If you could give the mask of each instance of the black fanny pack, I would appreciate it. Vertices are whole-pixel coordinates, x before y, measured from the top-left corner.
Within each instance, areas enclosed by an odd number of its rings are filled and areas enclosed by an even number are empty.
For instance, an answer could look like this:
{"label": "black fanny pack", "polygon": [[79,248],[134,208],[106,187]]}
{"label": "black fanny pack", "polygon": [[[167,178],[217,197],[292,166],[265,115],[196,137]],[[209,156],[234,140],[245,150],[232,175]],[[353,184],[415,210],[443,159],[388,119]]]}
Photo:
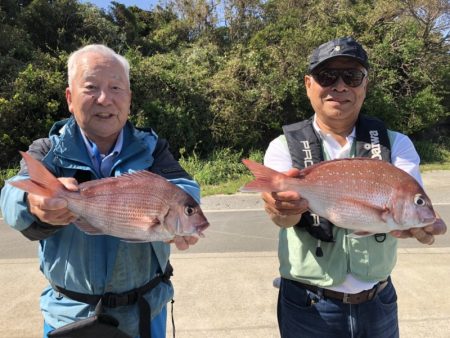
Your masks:
{"label": "black fanny pack", "polygon": [[94,316],[71,323],[52,331],[48,335],[49,338],[100,338],[133,338],[119,329],[118,330],[119,323],[117,319],[109,315],[101,313],[96,313]]}
{"label": "black fanny pack", "polygon": [[139,330],[140,338],[151,338],[151,333],[150,320],[151,312],[150,305],[143,296],[148,292],[154,288],[161,282],[169,283],[169,279],[173,274],[173,268],[168,261],[165,274],[159,274],[142,287],[121,294],[107,293],[103,295],[93,295],[74,292],[54,285],[53,289],[65,296],[71,299],[84,303],[92,305],[96,305],[95,311],[95,315],[66,325],[52,331],[48,335],[49,338],[129,338],[132,337],[118,329],[119,321],[112,316],[103,313],[103,307],[116,308],[114,307],[131,305],[138,303],[140,315],[139,322]]}

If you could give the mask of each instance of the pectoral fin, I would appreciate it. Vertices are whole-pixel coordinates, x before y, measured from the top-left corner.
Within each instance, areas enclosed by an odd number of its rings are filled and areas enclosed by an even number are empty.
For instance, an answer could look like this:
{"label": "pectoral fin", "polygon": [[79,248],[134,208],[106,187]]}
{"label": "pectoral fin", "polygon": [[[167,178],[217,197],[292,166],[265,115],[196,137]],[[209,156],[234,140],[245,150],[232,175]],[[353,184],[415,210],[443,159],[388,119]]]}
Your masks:
{"label": "pectoral fin", "polygon": [[100,235],[105,234],[102,232],[98,229],[94,227],[83,218],[81,217],[80,217],[74,222],[73,222],[80,230],[90,235]]}

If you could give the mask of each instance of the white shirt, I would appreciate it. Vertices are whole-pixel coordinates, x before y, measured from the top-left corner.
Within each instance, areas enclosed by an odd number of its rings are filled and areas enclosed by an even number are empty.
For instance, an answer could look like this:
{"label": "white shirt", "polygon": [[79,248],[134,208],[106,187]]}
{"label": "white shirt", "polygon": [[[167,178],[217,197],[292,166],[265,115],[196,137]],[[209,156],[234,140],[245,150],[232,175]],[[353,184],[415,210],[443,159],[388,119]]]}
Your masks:
{"label": "white shirt", "polygon": [[[423,185],[419,168],[420,159],[411,140],[406,135],[396,132],[389,131],[394,135],[393,142],[391,146],[391,163],[411,175],[418,181],[420,185]],[[280,172],[285,172],[292,168],[292,161],[285,136],[281,135],[270,143],[264,157],[264,165]],[[347,142],[343,147],[333,138],[333,136],[322,131],[316,123],[316,116],[314,116],[313,123],[313,127],[321,137],[323,146],[330,159],[348,158],[355,138],[355,127],[352,131],[346,138]],[[371,289],[378,281],[368,282],[361,281],[348,274],[345,281],[340,285],[328,288],[335,291],[354,294],[366,290]]]}

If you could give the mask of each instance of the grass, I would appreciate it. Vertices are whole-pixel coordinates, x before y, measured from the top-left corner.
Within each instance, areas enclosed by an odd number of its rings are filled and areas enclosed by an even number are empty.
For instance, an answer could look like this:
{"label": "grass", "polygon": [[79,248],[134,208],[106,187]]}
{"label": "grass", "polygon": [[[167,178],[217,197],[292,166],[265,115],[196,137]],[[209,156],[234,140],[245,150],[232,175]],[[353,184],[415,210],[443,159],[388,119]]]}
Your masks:
{"label": "grass", "polygon": [[196,181],[200,184],[202,191],[202,196],[218,194],[232,194],[238,192],[240,187],[251,180],[253,176],[241,162],[242,158],[248,158],[262,163],[263,157],[263,151],[253,151],[248,156],[244,156],[242,152],[237,152],[227,148],[215,151],[208,159],[201,159],[194,155],[187,158],[183,157],[180,159],[180,163],[186,171],[190,173]]}
{"label": "grass", "polygon": [[[199,158],[195,153],[188,157],[181,157],[180,163],[193,177],[200,185],[202,190],[202,196],[206,196],[218,194],[235,194],[246,183],[253,179],[252,175],[246,167],[241,162],[242,158],[249,158],[258,162],[262,162],[263,158],[263,151],[253,151],[248,154],[234,151],[228,148],[224,148],[216,151],[206,159]],[[420,167],[422,172],[433,170],[450,170],[450,138],[444,138],[438,143],[434,143],[427,141],[421,141],[415,142],[415,146],[421,158],[422,162]],[[0,169],[0,189],[4,184],[4,180],[16,174],[19,169],[11,168],[6,169]]]}

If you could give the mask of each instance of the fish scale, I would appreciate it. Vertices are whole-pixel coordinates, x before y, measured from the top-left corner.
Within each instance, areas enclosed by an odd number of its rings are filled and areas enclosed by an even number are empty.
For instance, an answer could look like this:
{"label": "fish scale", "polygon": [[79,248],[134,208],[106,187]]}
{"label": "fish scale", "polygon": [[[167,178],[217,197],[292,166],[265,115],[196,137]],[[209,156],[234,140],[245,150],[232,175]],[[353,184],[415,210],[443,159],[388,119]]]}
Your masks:
{"label": "fish scale", "polygon": [[[146,194],[141,194],[125,195],[125,199],[123,193],[119,199],[112,199],[108,194],[94,199],[93,201],[85,200],[70,203],[68,208],[77,214],[84,213],[84,218],[91,224],[96,224],[96,227],[104,232],[122,236],[127,238],[133,234],[140,233],[145,236],[147,232],[148,225],[148,221],[159,217],[160,216],[155,210],[166,210],[170,207],[164,205],[160,198],[156,201],[146,200]],[[136,205],[142,201],[146,201],[144,208],[120,208],[121,205],[130,206]],[[93,207],[97,205],[103,205],[102,210]],[[130,223],[134,225],[133,227],[122,226]]]}
{"label": "fish scale", "polygon": [[176,236],[193,236],[204,237],[203,232],[209,225],[198,203],[187,193],[164,178],[148,171],[141,171],[116,177],[107,178],[80,183],[76,192],[67,190],[57,178],[44,167],[42,163],[36,160],[26,153],[21,152],[29,171],[30,179],[7,182],[10,184],[29,193],[52,198],[61,198],[67,200],[67,208],[79,218],[73,223],[81,230],[89,234],[96,235],[104,234],[118,237],[133,242],[169,241]]}
{"label": "fish scale", "polygon": [[244,186],[242,191],[274,192],[289,191],[295,191],[308,201],[310,211],[327,219],[337,226],[353,230],[357,233],[379,233],[425,226],[434,222],[436,217],[431,201],[422,188],[413,177],[400,169],[387,162],[374,159],[362,158],[328,160],[300,170],[297,177],[290,177],[250,160],[242,160],[256,178]]}

